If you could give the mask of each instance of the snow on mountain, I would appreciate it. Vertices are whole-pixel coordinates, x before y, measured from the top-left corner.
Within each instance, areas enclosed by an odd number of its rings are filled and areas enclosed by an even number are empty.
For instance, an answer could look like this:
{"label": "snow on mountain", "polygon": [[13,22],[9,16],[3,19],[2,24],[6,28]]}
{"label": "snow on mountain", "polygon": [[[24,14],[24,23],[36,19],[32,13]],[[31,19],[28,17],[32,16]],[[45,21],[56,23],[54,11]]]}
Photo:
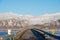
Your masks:
{"label": "snow on mountain", "polygon": [[19,16],[13,13],[1,13],[0,16],[0,20],[9,19],[13,18],[17,18]]}
{"label": "snow on mountain", "polygon": [[53,14],[46,14],[39,17],[42,17],[44,19],[51,20],[55,20],[60,19],[60,13],[55,13]]}
{"label": "snow on mountain", "polygon": [[26,15],[20,15],[15,13],[9,12],[5,12],[7,13],[1,13],[0,16],[0,20],[9,19],[13,18],[18,19],[16,18],[27,19],[28,17],[32,17],[34,16]]}
{"label": "snow on mountain", "polygon": [[35,18],[35,16],[27,15],[19,15],[14,13],[8,12],[6,13],[1,13],[0,16],[0,20],[9,19],[14,18],[19,20],[23,19],[24,21],[25,19],[31,22],[31,24],[41,24],[49,22],[52,20],[55,20],[60,19],[60,13],[49,14],[45,14],[40,16],[36,16]]}

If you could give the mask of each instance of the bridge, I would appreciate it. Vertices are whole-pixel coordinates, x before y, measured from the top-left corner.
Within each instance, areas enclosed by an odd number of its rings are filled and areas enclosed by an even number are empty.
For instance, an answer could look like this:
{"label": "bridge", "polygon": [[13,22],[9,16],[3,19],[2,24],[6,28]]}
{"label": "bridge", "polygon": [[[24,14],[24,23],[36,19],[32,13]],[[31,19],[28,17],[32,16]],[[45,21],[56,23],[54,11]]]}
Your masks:
{"label": "bridge", "polygon": [[1,40],[60,40],[60,36],[53,35],[49,33],[39,29],[22,29],[21,31],[13,35],[6,36],[1,38]]}

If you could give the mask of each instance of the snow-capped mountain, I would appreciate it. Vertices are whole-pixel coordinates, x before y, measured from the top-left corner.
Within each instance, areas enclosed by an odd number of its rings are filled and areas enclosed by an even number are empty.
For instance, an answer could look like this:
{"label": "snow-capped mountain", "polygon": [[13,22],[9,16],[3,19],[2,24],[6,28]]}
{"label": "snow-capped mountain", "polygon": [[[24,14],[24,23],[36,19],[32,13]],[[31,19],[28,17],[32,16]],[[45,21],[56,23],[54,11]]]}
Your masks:
{"label": "snow-capped mountain", "polygon": [[49,14],[45,14],[40,16],[36,16],[26,15],[19,15],[14,13],[10,13],[6,12],[8,13],[1,13],[0,16],[0,20],[1,20],[13,19],[14,18],[20,20],[25,20],[25,19],[31,22],[31,24],[41,24],[50,22],[51,20],[55,20],[60,19],[60,13]]}
{"label": "snow-capped mountain", "polygon": [[6,12],[8,13],[1,13],[0,16],[0,20],[8,19],[15,18],[15,19],[19,18],[24,19],[29,18],[34,16],[26,15],[21,15],[13,13]]}

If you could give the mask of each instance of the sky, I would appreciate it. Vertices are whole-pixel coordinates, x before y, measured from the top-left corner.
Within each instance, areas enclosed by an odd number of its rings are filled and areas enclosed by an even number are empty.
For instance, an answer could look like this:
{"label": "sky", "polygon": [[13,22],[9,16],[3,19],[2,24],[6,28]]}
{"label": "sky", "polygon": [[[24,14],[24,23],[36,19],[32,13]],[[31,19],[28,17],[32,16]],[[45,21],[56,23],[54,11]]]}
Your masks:
{"label": "sky", "polygon": [[0,0],[0,14],[6,12],[13,12],[17,14],[20,14],[27,15],[25,14],[30,15],[36,16],[41,15],[46,13],[50,14],[59,13],[60,11],[60,0]]}

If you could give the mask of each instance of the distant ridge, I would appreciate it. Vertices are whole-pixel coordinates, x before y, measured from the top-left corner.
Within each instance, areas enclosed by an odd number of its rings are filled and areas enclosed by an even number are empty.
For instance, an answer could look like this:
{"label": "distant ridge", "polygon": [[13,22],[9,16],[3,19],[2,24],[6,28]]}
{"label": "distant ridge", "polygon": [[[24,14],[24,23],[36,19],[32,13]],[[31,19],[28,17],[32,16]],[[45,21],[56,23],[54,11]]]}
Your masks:
{"label": "distant ridge", "polygon": [[21,19],[25,20],[25,19],[29,21],[34,24],[36,24],[39,23],[37,24],[43,23],[50,22],[48,21],[60,19],[60,13],[49,14],[45,14],[40,16],[36,16],[26,15],[19,15],[11,12],[7,12],[5,13],[1,13],[0,16],[0,20],[7,20],[12,18],[13,19],[14,18],[20,20]]}

